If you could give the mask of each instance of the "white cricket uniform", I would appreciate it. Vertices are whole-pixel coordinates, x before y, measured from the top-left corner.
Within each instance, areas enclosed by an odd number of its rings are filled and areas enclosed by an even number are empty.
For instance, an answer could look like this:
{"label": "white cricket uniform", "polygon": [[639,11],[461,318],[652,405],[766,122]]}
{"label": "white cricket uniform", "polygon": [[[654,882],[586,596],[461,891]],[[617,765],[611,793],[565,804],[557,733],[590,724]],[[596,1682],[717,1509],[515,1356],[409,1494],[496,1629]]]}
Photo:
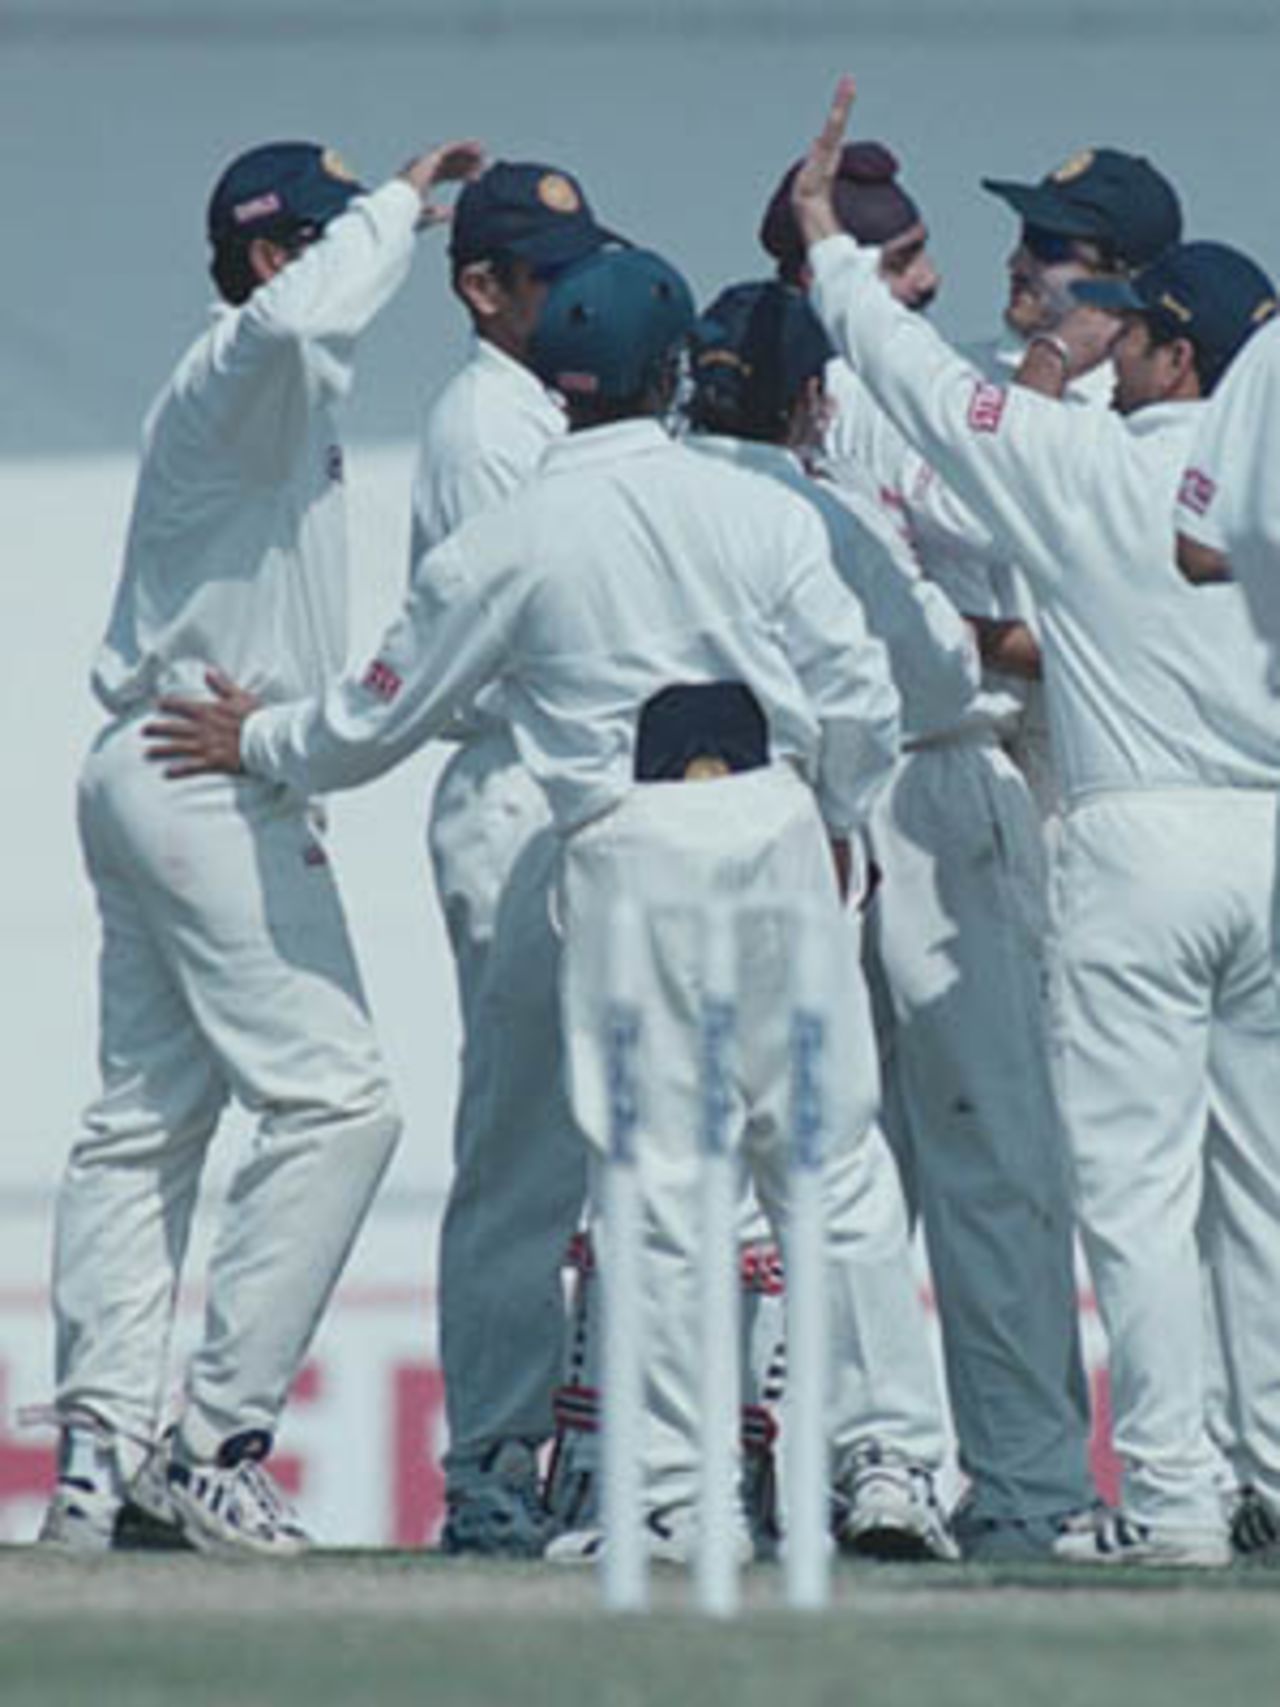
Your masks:
{"label": "white cricket uniform", "polygon": [[[961,715],[921,731],[905,753],[873,816],[870,840],[883,879],[868,931],[868,972],[877,1002],[886,1127],[927,1237],[961,1464],[969,1479],[968,1506],[974,1520],[1038,1520],[1088,1504],[1088,1403],[1079,1338],[1069,1180],[1050,1067],[1044,995],[1048,908],[1043,823],[1055,808],[1039,685],[989,671]],[[957,611],[995,618],[1030,617],[1029,601],[1006,551],[899,432],[845,361],[834,360],[826,376],[838,406],[827,451],[832,476],[881,502]],[[1022,1283],[1028,1260],[1042,1279],[1034,1289]]]}
{"label": "white cricket uniform", "polygon": [[[452,536],[419,566],[407,606],[362,678],[333,685],[322,702],[255,713],[243,728],[243,758],[252,772],[324,789],[355,785],[385,769],[444,726],[452,706],[492,678],[500,681],[520,754],[545,791],[563,844],[559,904],[565,936],[562,988],[573,1107],[597,1154],[608,1141],[602,1029],[612,909],[618,897],[680,899],[694,911],[713,899],[808,900],[830,911],[833,941],[847,928],[832,877],[827,836],[857,829],[897,747],[897,700],[881,650],[834,573],[821,525],[809,506],[768,482],[674,444],[646,419],[583,431],[553,446],[531,487]],[[873,1123],[876,1094],[865,989],[853,953],[839,956],[833,1059],[868,1062],[867,1078],[841,1077],[833,1088],[833,1146],[824,1178],[831,1237],[832,1435],[840,1447],[854,1430],[895,1437],[923,1464],[939,1463],[944,1446],[937,1408],[919,1403],[934,1381],[925,1337],[902,1333],[919,1310],[896,1171]],[[651,1268],[646,1313],[649,1352],[647,1497],[655,1505],[691,1500],[697,1479],[696,1163],[699,963],[694,931],[659,914],[645,937],[654,975],[638,1139]],[[650,696],[674,683],[748,682],[768,719],[772,763],[758,770],[703,783],[635,783],[637,715]],[[743,1084],[735,1103],[735,1139],[776,1228],[786,1209],[785,932],[761,927],[741,947]]]}
{"label": "white cricket uniform", "polygon": [[1280,692],[1280,321],[1272,321],[1254,335],[1220,381],[1201,417],[1178,493],[1177,525],[1182,533],[1228,556],[1233,578],[1240,583],[1256,628],[1272,649],[1272,683]]}
{"label": "white cricket uniform", "polygon": [[832,332],[889,414],[1016,557],[1031,581],[1040,611],[1053,742],[1066,808],[1056,879],[1055,1023],[1062,1106],[1074,1157],[1082,1233],[1110,1342],[1114,1433],[1133,1515],[1173,1531],[1223,1532],[1213,1453],[1207,1438],[1199,1247],[1204,1249],[1218,1304],[1237,1472],[1273,1500],[1280,1496],[1280,1357],[1273,1326],[1280,1274],[1280,1005],[1270,973],[1270,913],[1280,761],[1280,703],[1266,689],[1266,656],[1237,588],[1189,588],[1173,564],[1174,501],[1202,404],[1153,404],[1124,419],[993,386],[895,305],[874,279],[874,258],[836,238],[814,250],[818,306]]}
{"label": "white cricket uniform", "polygon": [[351,204],[318,241],[237,309],[224,307],[182,358],[149,415],[122,579],[92,680],[111,716],[81,771],[78,822],[104,931],[100,968],[102,1095],[89,1107],[58,1196],[54,1282],[59,1403],[88,1405],[125,1433],[150,1439],[159,1421],[174,1299],[208,1144],[231,1095],[259,1117],[257,1137],[232,1178],[211,1261],[205,1332],[188,1371],[183,1430],[194,1452],[210,1456],[229,1433],[273,1426],[398,1136],[400,1123],[368,1016],[337,890],[304,796],[253,777],[168,780],[145,757],[139,728],[160,694],[207,695],[203,674],[215,666],[270,702],[314,691],[343,664],[346,642],[346,552],[341,452],[331,408],[349,389],[356,338],[407,276],[420,200],[410,186],[396,180]]}
{"label": "white cricket uniform", "polygon": [[[544,1440],[552,1431],[552,1394],[564,1371],[565,1316],[561,1270],[567,1244],[579,1222],[586,1193],[586,1152],[567,1101],[557,992],[559,948],[548,911],[556,848],[544,794],[518,757],[496,689],[456,711],[450,730],[461,742],[433,792],[428,833],[436,883],[455,958],[463,1036],[460,1090],[454,1125],[454,1172],[441,1233],[439,1284],[441,1350],[449,1437],[446,1468],[468,1461],[501,1439]],[[564,413],[528,368],[486,340],[475,339],[470,359],[433,404],[424,427],[413,491],[413,564],[462,524],[523,486],[566,427]]]}

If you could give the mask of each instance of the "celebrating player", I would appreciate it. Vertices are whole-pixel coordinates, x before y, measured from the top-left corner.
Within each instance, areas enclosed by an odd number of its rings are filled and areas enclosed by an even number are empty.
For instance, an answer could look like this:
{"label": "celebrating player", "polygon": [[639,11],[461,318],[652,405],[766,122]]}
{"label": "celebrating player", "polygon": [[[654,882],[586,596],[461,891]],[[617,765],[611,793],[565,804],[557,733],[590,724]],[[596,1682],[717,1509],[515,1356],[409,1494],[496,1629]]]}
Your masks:
{"label": "celebrating player", "polygon": [[[1280,765],[1280,705],[1266,689],[1264,654],[1237,592],[1195,593],[1180,582],[1173,559],[1173,502],[1204,398],[1273,303],[1271,281],[1246,257],[1218,243],[1180,244],[1136,275],[1076,283],[1078,306],[1051,334],[1033,336],[1013,388],[992,384],[892,300],[876,276],[875,255],[840,231],[828,190],[853,89],[844,83],[796,186],[796,211],[808,243],[815,302],[832,336],[886,411],[1009,550],[1031,581],[1041,619],[1051,729],[1066,805],[1056,873],[1055,1036],[1063,1112],[1075,1166],[1080,1224],[1110,1344],[1115,1443],[1125,1463],[1125,1510],[1056,1543],[1063,1558],[1222,1566],[1231,1552],[1207,1433],[1199,1250],[1202,1246],[1216,1290],[1237,1469],[1269,1501],[1280,1495],[1280,1361],[1270,1321],[1280,1280],[1280,1010],[1270,968],[1270,912]],[[1115,411],[1079,410],[1058,402],[1070,379],[1110,355],[1116,370]]]}
{"label": "celebrating player", "polygon": [[[139,730],[162,694],[198,690],[211,666],[236,673],[266,704],[316,690],[341,664],[346,650],[343,461],[332,409],[350,387],[355,340],[408,276],[417,228],[445,217],[431,198],[438,183],[473,176],[482,162],[476,143],[450,144],[420,156],[369,194],[329,149],[293,141],[251,149],[226,167],[209,201],[208,228],[222,310],[182,357],[149,416],[122,578],[92,681],[110,717],[84,764],[79,791],[80,834],[101,917],[101,1096],[89,1107],[58,1196],[54,1282],[61,1475],[41,1531],[44,1541],[85,1551],[110,1547],[126,1499],[172,1519],[198,1548],[292,1555],[308,1537],[262,1465],[287,1395],[398,1137],[400,1122],[369,1020],[335,882],[307,800],[254,777],[165,784],[145,759]],[[177,1427],[157,1444],[175,1299],[208,1145],[230,1097],[257,1117],[257,1135],[232,1176],[211,1259],[204,1333],[188,1366]]]}
{"label": "celebrating player", "polygon": [[[440,1338],[449,1444],[445,1460],[447,1515],[441,1543],[448,1552],[540,1554],[553,1524],[541,1501],[536,1452],[552,1431],[552,1393],[563,1372],[565,1314],[559,1266],[586,1197],[586,1153],[567,1101],[557,998],[558,941],[551,927],[550,888],[556,853],[545,796],[516,753],[497,689],[458,711],[452,729],[459,742],[433,793],[429,833],[432,862],[456,963],[463,1038],[461,1085],[454,1130],[454,1172],[440,1237]],[[449,235],[453,289],[469,312],[475,336],[471,357],[431,407],[420,444],[413,498],[413,563],[467,520],[523,486],[567,425],[564,412],[528,364],[529,342],[553,275],[608,241],[573,176],[545,163],[498,161],[461,192]]]}
{"label": "celebrating player", "polygon": [[[545,791],[562,841],[560,899],[565,935],[562,989],[574,1111],[598,1154],[608,1130],[600,1035],[612,908],[618,897],[680,896],[694,912],[715,900],[806,899],[829,914],[832,937],[845,931],[830,848],[859,825],[897,747],[897,702],[882,653],[834,571],[821,521],[796,495],[671,442],[659,423],[676,383],[672,354],[693,323],[688,288],[672,267],[646,251],[604,251],[560,276],[549,293],[530,352],[535,370],[568,396],[570,437],[551,446],[539,475],[524,491],[460,529],[419,564],[407,606],[366,670],[331,687],[323,699],[254,711],[252,699],[222,681],[212,703],[172,703],[150,731],[154,754],[178,776],[239,767],[298,786],[349,787],[376,775],[447,724],[450,708],[501,672],[518,750]],[[686,929],[659,914],[645,937],[656,1061],[637,1137],[653,1283],[646,1307],[648,1383],[645,1483],[649,1543],[656,1554],[687,1559],[695,1540],[697,1342],[695,1250],[698,1006]],[[891,1338],[915,1304],[900,1189],[873,1120],[875,1073],[835,1083],[835,1141],[826,1184],[835,1385],[849,1381],[846,1340],[873,1321]],[[752,979],[742,1049],[754,1067],[735,1136],[775,1225],[785,1220],[785,945],[773,931],[751,934]],[[841,959],[833,1057],[865,1060],[866,995],[852,952]],[[880,1403],[895,1411],[901,1398],[895,1363],[881,1367]]]}

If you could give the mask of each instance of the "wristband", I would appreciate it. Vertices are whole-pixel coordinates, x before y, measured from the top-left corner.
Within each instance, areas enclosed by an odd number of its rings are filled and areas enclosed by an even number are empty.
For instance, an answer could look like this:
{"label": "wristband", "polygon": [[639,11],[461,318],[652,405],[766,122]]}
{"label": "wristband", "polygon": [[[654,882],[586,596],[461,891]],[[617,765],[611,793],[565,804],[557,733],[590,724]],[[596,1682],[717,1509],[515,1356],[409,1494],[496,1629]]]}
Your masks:
{"label": "wristband", "polygon": [[1028,342],[1028,348],[1038,345],[1044,345],[1051,349],[1062,362],[1064,377],[1070,377],[1074,360],[1072,352],[1065,340],[1052,332],[1040,332],[1032,335]]}

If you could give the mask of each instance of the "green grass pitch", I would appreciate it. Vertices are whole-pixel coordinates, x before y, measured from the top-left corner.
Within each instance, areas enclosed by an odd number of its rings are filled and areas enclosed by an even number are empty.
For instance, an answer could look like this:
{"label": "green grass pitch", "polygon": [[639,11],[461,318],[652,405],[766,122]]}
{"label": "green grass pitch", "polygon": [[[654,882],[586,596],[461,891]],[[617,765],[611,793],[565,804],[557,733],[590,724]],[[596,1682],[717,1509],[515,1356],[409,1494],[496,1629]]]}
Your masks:
{"label": "green grass pitch", "polygon": [[655,1573],[652,1614],[642,1617],[606,1616],[599,1607],[593,1572],[543,1566],[463,1564],[424,1553],[321,1552],[294,1564],[224,1563],[180,1555],[120,1555],[84,1562],[0,1547],[0,1703],[8,1707],[397,1707],[651,1707],[1152,1707],[1234,1707],[1280,1701],[1280,1571],[1241,1568],[1219,1574],[1026,1568],[837,1566],[832,1610],[818,1615],[786,1612],[779,1570],[761,1566],[748,1573],[744,1614],[727,1623],[702,1619],[689,1610],[689,1579],[669,1569]]}

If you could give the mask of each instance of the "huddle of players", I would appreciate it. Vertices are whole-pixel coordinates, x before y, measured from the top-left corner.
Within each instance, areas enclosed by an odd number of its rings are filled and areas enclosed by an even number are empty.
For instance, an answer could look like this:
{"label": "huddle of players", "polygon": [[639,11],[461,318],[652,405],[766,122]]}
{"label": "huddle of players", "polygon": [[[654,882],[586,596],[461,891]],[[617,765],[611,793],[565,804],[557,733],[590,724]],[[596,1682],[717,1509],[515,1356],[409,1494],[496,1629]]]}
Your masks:
{"label": "huddle of players", "polygon": [[[206,788],[217,769],[293,784],[298,796],[372,777],[432,733],[459,744],[431,803],[430,848],[458,970],[465,1052],[439,1286],[449,1428],[447,1548],[593,1558],[599,1535],[544,1498],[537,1471],[565,1353],[560,1256],[579,1218],[604,1124],[596,1032],[609,901],[666,868],[722,897],[754,838],[769,882],[836,898],[813,802],[865,907],[838,908],[842,1081],[829,1187],[834,1523],[840,1545],[870,1556],[1093,1559],[1212,1565],[1270,1537],[1280,1458],[1265,1315],[1275,1294],[1278,1157],[1266,1122],[1280,1060],[1268,941],[1280,716],[1235,589],[1191,590],[1173,566],[1173,506],[1198,402],[1274,304],[1266,276],[1222,245],[1181,244],[1177,197],[1146,161],[1099,148],[1031,184],[991,183],[1024,221],[1010,264],[1009,341],[958,357],[919,315],[936,287],[924,224],[879,144],[840,147],[841,103],[808,162],[779,186],[761,230],[779,278],[730,288],[697,321],[678,273],[599,227],[571,175],[543,165],[496,163],[462,189],[449,238],[454,285],[478,333],[472,357],[429,415],[414,490],[414,564],[407,608],[360,678],[276,684],[225,646],[194,655],[216,699],[193,705],[191,672],[156,671],[138,712],[171,794]],[[654,1552],[687,1557],[695,1515],[692,1104],[682,1074],[698,977],[658,923],[645,947],[668,1028],[641,1150],[651,1245],[663,1261],[650,1312],[646,1494]],[[292,1552],[306,1540],[259,1467],[300,1350],[289,1344],[217,1436],[206,1398],[109,1493],[93,1533],[110,1545],[125,1499],[179,1522],[195,1545]],[[85,1379],[85,1325],[59,1296],[63,1478],[45,1532],[75,1546],[116,1432],[143,1442],[155,1431]],[[1111,1342],[1114,1428],[1128,1471],[1121,1513],[1093,1507],[1071,1257],[1078,1223]],[[947,1444],[908,1253],[908,1206],[925,1227],[966,1496],[948,1520],[933,1490]],[[785,1220],[773,1078],[765,1071],[740,1110],[746,1168],[770,1221]],[[740,942],[761,1007],[747,1042],[773,1055],[783,967]],[[281,211],[279,156],[232,198],[246,228]],[[775,682],[758,636],[737,655],[707,611],[730,627],[781,623],[789,675]],[[319,267],[354,209],[348,202],[260,286]],[[675,347],[690,342],[693,378],[684,443],[665,437]],[[622,750],[627,778],[564,734],[578,717]],[[689,603],[643,603],[655,552]],[[600,697],[621,670],[630,725],[620,740]],[[209,1385],[217,1342],[197,1354],[188,1394]],[[368,1195],[333,1190],[353,1235]],[[308,1274],[314,1321],[337,1273]],[[693,639],[664,656],[662,616]],[[1096,380],[1113,358],[1117,413]],[[658,544],[629,537],[640,514]]]}

